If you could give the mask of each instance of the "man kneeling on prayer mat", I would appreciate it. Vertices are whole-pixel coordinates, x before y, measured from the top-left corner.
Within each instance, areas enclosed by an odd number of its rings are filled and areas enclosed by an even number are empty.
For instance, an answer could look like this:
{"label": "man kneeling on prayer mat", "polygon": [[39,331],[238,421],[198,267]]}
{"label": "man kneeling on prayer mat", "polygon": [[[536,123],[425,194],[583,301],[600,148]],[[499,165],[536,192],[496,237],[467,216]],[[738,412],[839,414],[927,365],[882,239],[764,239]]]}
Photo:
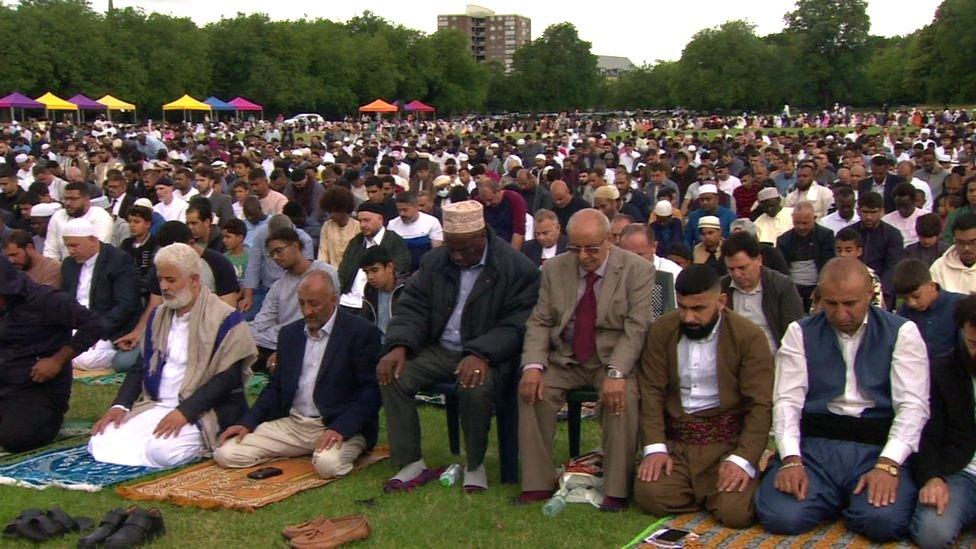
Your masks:
{"label": "man kneeling on prayer mat", "polygon": [[277,364],[268,383],[249,412],[220,436],[220,446],[214,453],[214,460],[224,468],[246,468],[275,458],[304,456],[311,453],[314,469],[325,479],[350,473],[356,458],[375,444],[378,433],[378,416],[381,400],[375,369],[380,349],[381,332],[366,320],[337,308],[337,287],[329,271],[315,270],[306,273],[297,290],[297,299],[303,318],[282,327],[277,340]]}
{"label": "man kneeling on prayer mat", "polygon": [[918,450],[921,434],[929,415],[929,365],[925,344],[915,323],[871,305],[873,284],[867,269],[856,257],[831,259],[822,270],[818,286],[823,311],[790,324],[777,353],[773,408],[773,423],[778,455],[771,463],[756,494],[756,514],[766,530],[774,534],[795,535],[810,531],[823,521],[843,516],[847,528],[878,543],[907,538],[918,491],[909,467],[908,457]]}
{"label": "man kneeling on prayer mat", "polygon": [[150,315],[141,345],[142,364],[130,370],[111,408],[94,426],[88,448],[95,460],[113,464],[162,468],[180,465],[208,454],[216,447],[219,432],[237,422],[247,409],[244,391],[244,383],[257,356],[257,350],[244,317],[201,284],[199,254],[187,244],[175,243],[160,249],[154,259],[164,304]]}
{"label": "man kneeling on prayer mat", "polygon": [[665,315],[652,325],[647,337],[638,374],[641,402],[640,427],[645,443],[635,486],[635,501],[643,510],[657,516],[693,512],[705,507],[722,524],[731,528],[747,528],[755,520],[752,499],[758,484],[758,461],[766,446],[772,419],[771,410],[774,369],[768,339],[758,325],[727,308],[718,275],[707,265],[692,265],[679,274],[676,281],[678,310]]}

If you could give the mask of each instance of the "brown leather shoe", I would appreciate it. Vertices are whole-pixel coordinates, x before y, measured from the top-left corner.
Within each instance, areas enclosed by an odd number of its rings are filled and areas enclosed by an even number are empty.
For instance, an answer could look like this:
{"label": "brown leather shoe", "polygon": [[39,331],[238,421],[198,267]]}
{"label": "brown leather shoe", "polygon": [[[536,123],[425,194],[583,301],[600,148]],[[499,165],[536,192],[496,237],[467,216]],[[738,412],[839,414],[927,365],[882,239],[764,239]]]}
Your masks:
{"label": "brown leather shoe", "polygon": [[368,522],[365,516],[359,515],[351,515],[332,520],[327,520],[317,527],[303,529],[299,535],[291,539],[291,547],[295,549],[330,549],[349,542],[368,538],[370,534]]}
{"label": "brown leather shoe", "polygon": [[300,535],[302,532],[324,528],[327,523],[331,523],[333,527],[338,528],[351,521],[355,521],[362,517],[361,515],[350,515],[331,519],[321,516],[300,524],[285,527],[281,534],[287,539],[292,539]]}

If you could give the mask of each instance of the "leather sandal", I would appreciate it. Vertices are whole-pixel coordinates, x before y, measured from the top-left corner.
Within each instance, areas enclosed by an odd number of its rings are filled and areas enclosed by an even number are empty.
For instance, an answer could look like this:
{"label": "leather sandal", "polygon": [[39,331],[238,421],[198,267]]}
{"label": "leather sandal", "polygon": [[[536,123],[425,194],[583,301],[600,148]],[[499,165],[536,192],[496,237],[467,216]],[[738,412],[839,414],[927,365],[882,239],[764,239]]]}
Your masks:
{"label": "leather sandal", "polygon": [[301,535],[291,540],[291,548],[296,549],[330,549],[353,541],[365,539],[371,536],[367,518],[361,515],[354,515],[340,518],[335,521],[328,521],[319,528],[304,531]]}
{"label": "leather sandal", "polygon": [[71,517],[59,507],[55,506],[47,512],[47,516],[52,520],[62,525],[66,532],[77,532],[86,531],[92,528],[94,524],[92,520],[86,517]]}
{"label": "leather sandal", "polygon": [[107,538],[117,532],[124,524],[133,508],[128,511],[118,508],[110,511],[104,516],[96,530],[78,541],[77,547],[82,548],[90,548],[95,547],[105,542]]}
{"label": "leather sandal", "polygon": [[165,527],[160,510],[156,508],[145,510],[136,507],[129,515],[121,528],[105,540],[105,546],[110,549],[122,549],[136,547],[148,542],[157,537],[165,534]]}
{"label": "leather sandal", "polygon": [[23,511],[5,526],[2,535],[6,538],[15,538],[19,537],[18,528],[18,524],[34,516],[43,515],[44,511],[40,509],[28,509]]}
{"label": "leather sandal", "polygon": [[321,516],[306,522],[297,525],[287,526],[283,529],[282,534],[286,539],[293,539],[299,536],[304,532],[319,529],[326,527],[326,523],[330,523],[335,527],[339,527],[350,521],[357,520],[362,515],[350,515],[331,519]]}

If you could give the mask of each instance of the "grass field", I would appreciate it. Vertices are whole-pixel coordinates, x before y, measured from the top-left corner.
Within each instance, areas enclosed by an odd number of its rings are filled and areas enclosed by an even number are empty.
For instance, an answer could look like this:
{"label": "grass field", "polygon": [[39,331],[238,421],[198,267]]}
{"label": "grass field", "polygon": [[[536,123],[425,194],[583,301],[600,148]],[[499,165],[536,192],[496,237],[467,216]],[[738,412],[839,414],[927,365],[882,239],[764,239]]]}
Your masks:
{"label": "grass field", "polygon": [[[150,546],[155,547],[217,548],[222,547],[287,547],[279,532],[286,525],[302,522],[318,515],[337,516],[358,512],[368,517],[373,537],[355,546],[398,547],[621,547],[655,519],[633,509],[621,514],[605,514],[590,506],[571,505],[561,514],[550,519],[541,513],[541,504],[514,508],[509,501],[518,494],[518,486],[498,484],[497,444],[493,434],[486,463],[493,487],[486,493],[466,496],[457,488],[445,488],[433,483],[407,494],[382,495],[382,483],[396,471],[389,459],[353,476],[250,513],[226,510],[212,511],[161,504],[168,534]],[[133,504],[107,489],[95,494],[51,488],[41,491],[0,485],[0,519],[4,524],[24,509],[60,506],[70,514],[92,517],[97,522],[108,510]],[[425,457],[430,466],[451,463],[443,409],[421,406]],[[116,387],[95,387],[75,384],[68,419],[96,420],[113,400]],[[599,445],[599,429],[595,421],[584,421],[583,449]],[[557,459],[564,460],[568,457],[565,423],[561,425],[556,444]],[[48,547],[74,547],[78,536],[69,536],[44,544]],[[33,547],[33,543],[1,541],[5,547]],[[376,498],[372,509],[355,501]],[[380,444],[385,442],[385,427],[381,428]],[[155,504],[140,502],[145,507]]]}

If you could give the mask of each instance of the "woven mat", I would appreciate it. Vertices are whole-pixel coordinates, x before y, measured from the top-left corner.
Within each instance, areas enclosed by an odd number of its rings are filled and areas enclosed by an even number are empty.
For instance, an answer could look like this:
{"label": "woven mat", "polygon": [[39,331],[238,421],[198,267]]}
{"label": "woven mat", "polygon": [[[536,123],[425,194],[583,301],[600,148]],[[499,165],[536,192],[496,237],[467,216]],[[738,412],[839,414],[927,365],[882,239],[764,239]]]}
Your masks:
{"label": "woven mat", "polygon": [[83,443],[76,446],[44,452],[4,466],[0,466],[0,484],[42,489],[52,486],[73,490],[96,492],[107,486],[131,480],[163,471],[155,468],[125,466],[96,462],[87,451],[87,444]]}
{"label": "woven mat", "polygon": [[[889,548],[894,549],[911,548],[915,546],[907,542],[881,544],[873,543],[867,539],[846,529],[841,521],[822,524],[810,532],[797,536],[784,536],[767,533],[759,523],[747,529],[739,530],[724,528],[706,513],[682,515],[667,521],[662,521],[642,535],[648,535],[662,526],[684,529],[694,532],[700,536],[696,547],[721,547],[725,549],[858,549]],[[957,547],[976,547],[976,536],[971,531],[963,533],[957,541]]]}
{"label": "woven mat", "polygon": [[[309,457],[277,460],[246,469],[223,469],[211,460],[154,480],[116,488],[117,493],[125,499],[162,501],[184,506],[190,506],[208,509],[223,508],[252,512],[257,509],[286,499],[300,492],[325,485],[338,479],[324,479],[315,472]],[[362,456],[358,459],[352,473],[386,459],[389,455],[387,447],[376,447],[370,454]],[[283,474],[264,480],[252,480],[247,478],[248,473],[264,467],[276,467],[282,469]]]}
{"label": "woven mat", "polygon": [[72,369],[72,373],[74,381],[88,385],[119,385],[124,381],[126,374],[123,372],[115,372],[112,368],[107,369],[89,370]]}

